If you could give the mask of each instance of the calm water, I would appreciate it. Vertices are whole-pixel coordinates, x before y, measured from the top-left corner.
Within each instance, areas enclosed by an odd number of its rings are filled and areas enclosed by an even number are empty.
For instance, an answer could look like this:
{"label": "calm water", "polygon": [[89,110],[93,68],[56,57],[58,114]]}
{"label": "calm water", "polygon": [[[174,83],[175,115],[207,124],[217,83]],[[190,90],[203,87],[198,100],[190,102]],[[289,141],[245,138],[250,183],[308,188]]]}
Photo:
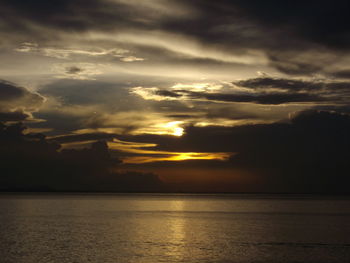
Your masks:
{"label": "calm water", "polygon": [[314,199],[268,198],[260,196],[180,195],[29,195],[25,196],[13,195],[0,195],[0,262],[5,263],[9,262],[42,263],[54,262],[61,263],[84,263],[88,262],[107,263],[147,262],[151,263],[164,262],[267,262],[315,262],[319,263],[350,262],[350,200],[332,199]]}

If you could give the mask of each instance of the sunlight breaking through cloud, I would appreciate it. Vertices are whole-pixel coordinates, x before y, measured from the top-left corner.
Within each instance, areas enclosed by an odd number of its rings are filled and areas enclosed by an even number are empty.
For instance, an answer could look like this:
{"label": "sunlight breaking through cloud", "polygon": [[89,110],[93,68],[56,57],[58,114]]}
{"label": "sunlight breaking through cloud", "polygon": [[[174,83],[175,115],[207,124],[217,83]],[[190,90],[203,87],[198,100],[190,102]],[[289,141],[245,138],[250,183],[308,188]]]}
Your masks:
{"label": "sunlight breaking through cloud", "polygon": [[171,121],[173,122],[159,123],[149,127],[140,128],[138,131],[133,133],[136,134],[150,134],[161,135],[165,135],[182,136],[184,132],[184,128],[180,127],[185,123],[182,121]]}
{"label": "sunlight breaking through cloud", "polygon": [[155,150],[143,149],[146,148],[153,148],[157,146],[157,144],[148,143],[128,142],[123,141],[115,139],[111,142],[107,142],[110,149],[116,150],[128,153],[136,154],[139,156],[132,156],[124,157],[123,160],[124,163],[135,164],[155,162],[168,161],[175,161],[198,160],[217,160],[224,161],[228,160],[234,153],[226,152],[175,152]]}

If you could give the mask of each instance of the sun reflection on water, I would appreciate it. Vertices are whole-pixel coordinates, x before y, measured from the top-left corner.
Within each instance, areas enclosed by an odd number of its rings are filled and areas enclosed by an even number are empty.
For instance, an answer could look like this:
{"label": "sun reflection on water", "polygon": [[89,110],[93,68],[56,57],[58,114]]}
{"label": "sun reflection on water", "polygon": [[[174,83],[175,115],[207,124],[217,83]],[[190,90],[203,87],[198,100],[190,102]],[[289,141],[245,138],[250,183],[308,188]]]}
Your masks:
{"label": "sun reflection on water", "polygon": [[174,200],[169,203],[169,209],[175,213],[170,218],[168,223],[169,229],[169,236],[168,245],[166,249],[166,255],[173,259],[179,260],[183,259],[186,255],[186,238],[185,219],[182,213],[184,209],[185,202],[181,200]]}

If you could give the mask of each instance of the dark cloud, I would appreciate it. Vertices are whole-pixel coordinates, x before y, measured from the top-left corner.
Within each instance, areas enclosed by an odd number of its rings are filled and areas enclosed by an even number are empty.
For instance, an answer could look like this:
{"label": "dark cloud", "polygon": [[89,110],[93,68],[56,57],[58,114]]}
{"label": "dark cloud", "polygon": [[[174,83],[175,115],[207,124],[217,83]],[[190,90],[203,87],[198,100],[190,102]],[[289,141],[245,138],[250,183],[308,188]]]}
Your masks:
{"label": "dark cloud", "polygon": [[283,73],[291,75],[310,75],[321,72],[326,66],[328,61],[325,63],[316,59],[315,60],[311,60],[308,58],[299,59],[301,58],[295,58],[297,52],[292,52],[289,54],[284,53],[286,52],[281,52],[277,54],[274,54],[276,52],[269,52],[273,54],[270,54],[269,55],[270,65],[278,70]]}
{"label": "dark cloud", "polygon": [[48,140],[60,143],[65,143],[78,142],[87,141],[106,140],[110,140],[114,138],[116,138],[117,135],[115,134],[101,133],[86,133],[82,134],[64,135],[63,135],[52,137]]}
{"label": "dark cloud", "polygon": [[[3,56],[10,65],[3,72],[17,72],[12,77],[36,84],[47,80],[47,74],[34,67],[27,72],[21,70],[15,71],[15,65],[26,61],[58,72],[63,77],[80,77],[87,80],[60,80],[40,88],[39,94],[7,81],[0,81],[0,121],[9,122],[41,118],[47,121],[30,125],[36,128],[52,128],[55,135],[100,130],[126,134],[176,120],[182,125],[215,123],[218,127],[187,127],[185,135],[180,138],[152,135],[124,136],[127,141],[140,141],[160,144],[155,148],[169,151],[228,152],[236,153],[230,162],[185,162],[192,167],[221,167],[225,169],[239,168],[258,175],[264,181],[261,185],[263,191],[345,192],[344,186],[349,182],[343,171],[350,171],[346,160],[349,156],[349,116],[350,90],[349,73],[346,64],[350,44],[348,0],[302,2],[222,0],[155,1],[63,0],[45,1],[3,0],[0,4],[1,47],[8,53]],[[95,175],[99,170],[102,174],[99,189],[105,189],[124,180],[125,186],[133,183],[120,174],[111,179],[108,148],[101,142],[88,149],[59,151],[54,141],[64,144],[113,139],[116,134],[96,133],[57,136],[49,140],[42,135],[24,135],[21,125],[0,125],[2,142],[6,146],[1,154],[6,169],[5,184],[14,186],[16,181],[28,188],[31,181],[46,187],[67,188],[67,182],[72,179],[72,189],[90,189],[97,181]],[[301,79],[264,77],[241,80],[229,85],[222,84],[222,89],[196,89],[189,86],[181,89],[158,89],[153,87],[175,87],[177,83],[184,83],[183,73],[190,69],[188,76],[198,79],[203,76],[209,81],[219,81],[221,75],[226,81],[231,72],[237,77],[251,76],[255,71],[269,71],[271,66],[283,73],[296,76],[326,76],[332,79]],[[260,121],[270,121],[284,118],[290,111],[313,106],[314,111],[303,112],[294,116],[289,122],[229,127],[235,120]],[[153,86],[139,96],[130,93],[135,86],[143,91]],[[98,76],[106,81],[87,81],[88,76]],[[37,112],[44,101],[44,96],[48,98],[48,107]],[[27,179],[20,176],[25,170],[32,171]],[[23,76],[38,73],[41,77],[34,76],[32,81]],[[157,181],[152,174],[146,180]],[[133,63],[138,57],[145,62]],[[170,80],[167,75],[179,75]],[[137,174],[127,178],[138,178]]]}
{"label": "dark cloud", "polygon": [[65,105],[105,105],[107,108],[120,109],[124,107],[132,107],[136,108],[138,100],[131,96],[129,96],[129,92],[127,88],[131,85],[129,84],[121,82],[111,83],[99,81],[79,80],[59,80],[40,88],[40,93],[45,96],[49,96],[61,99],[61,102]]}
{"label": "dark cloud", "polygon": [[246,102],[260,104],[266,104],[275,105],[289,103],[302,103],[306,102],[311,103],[320,103],[324,102],[335,103],[349,103],[349,91],[350,83],[346,82],[318,80],[308,80],[288,79],[265,77],[256,78],[233,82],[237,86],[249,89],[249,91],[244,92],[231,89],[227,89],[221,93],[217,92],[199,92],[182,89],[164,90],[166,89],[150,90],[147,91],[166,98],[171,98],[196,100],[196,99],[220,102]]}
{"label": "dark cloud", "polygon": [[[232,178],[238,173],[254,174],[257,178],[253,181],[241,186],[241,191],[280,192],[329,193],[349,193],[348,186],[350,182],[350,166],[348,161],[350,157],[350,115],[333,112],[312,110],[296,113],[289,122],[266,124],[246,125],[234,127],[220,127],[216,126],[202,127],[188,127],[183,137],[175,139],[158,136],[136,136],[133,140],[158,142],[158,150],[169,150],[187,152],[231,152],[235,153],[231,158],[230,162],[224,163],[215,161],[183,164],[183,168],[194,167],[198,169],[212,169],[213,174],[223,170],[232,171]],[[237,185],[242,184],[238,180]],[[232,185],[235,190],[240,191]],[[154,167],[158,166],[149,164]]]}
{"label": "dark cloud", "polygon": [[245,102],[261,104],[277,105],[279,104],[301,102],[318,102],[327,101],[327,99],[319,96],[305,93],[292,93],[286,94],[280,93],[258,94],[250,95],[252,94],[221,94],[209,93],[191,92],[190,97],[195,99],[199,98],[199,99],[203,98],[211,101],[228,102]]}
{"label": "dark cloud", "polygon": [[350,69],[346,69],[348,70],[343,70],[331,73],[330,75],[335,78],[346,79],[350,79]]}
{"label": "dark cloud", "polygon": [[[287,3],[276,0],[262,2],[257,0],[249,1],[236,0],[232,1],[225,0],[217,2],[213,2],[208,0],[202,1],[193,0],[191,2],[202,11],[203,17],[209,18],[208,23],[203,27],[214,24],[227,24],[230,22],[249,21],[259,29],[266,31],[269,29],[284,36],[304,38],[311,41],[338,48],[346,48],[349,41],[349,32],[347,26],[350,22],[346,11],[349,7],[348,1],[344,0],[328,1],[330,0],[314,0],[306,2],[295,1]],[[290,40],[290,46],[293,45],[293,39],[286,40],[282,39],[275,44],[278,48],[279,43],[285,43]],[[237,19],[235,15],[240,15]]]}
{"label": "dark cloud", "polygon": [[250,79],[234,82],[235,85],[257,90],[276,89],[292,91],[304,91],[321,90],[325,86],[325,82],[316,82],[300,80],[265,77],[260,78],[256,78]]}
{"label": "dark cloud", "polygon": [[222,107],[212,108],[207,110],[205,114],[205,116],[209,119],[213,119],[222,118],[240,120],[246,120],[258,118],[257,114],[255,114],[251,112],[246,112],[236,106],[232,106],[228,107],[229,106],[224,106]]}
{"label": "dark cloud", "polygon": [[332,102],[336,104],[338,103],[349,104],[350,88],[350,82],[345,81],[313,80],[282,79],[266,77],[262,78],[257,78],[234,82],[234,84],[243,87],[262,92],[272,90],[279,90],[283,92],[279,94],[292,94],[301,94],[313,96],[316,98],[315,102],[320,101],[327,101]]}
{"label": "dark cloud", "polygon": [[[235,191],[319,193],[348,193],[349,175],[350,141],[348,135],[350,131],[350,115],[326,111],[309,110],[294,114],[289,122],[228,127],[213,126],[203,127],[187,127],[184,135],[180,137],[153,135],[130,135],[118,136],[118,139],[141,142],[150,142],[158,144],[154,149],[158,150],[182,152],[230,152],[235,153],[228,162],[210,161],[187,161],[179,163],[162,162],[135,166],[133,168],[146,171],[167,169],[187,173],[191,171],[210,171],[218,176],[222,173],[233,176],[229,184],[216,183],[211,190],[225,189]],[[104,141],[93,143],[90,149],[56,151],[60,148],[56,141],[65,143],[92,140],[108,140],[115,136],[110,134],[87,134],[71,136],[64,136],[46,140],[44,135],[36,134],[23,135],[24,127],[20,125],[1,125],[0,132],[2,145],[1,152],[2,171],[1,184],[3,189],[38,189],[98,191],[166,191],[183,188],[187,191],[210,191],[210,187],[203,182],[198,184],[193,182],[179,186],[164,186],[155,175],[142,175],[138,173],[111,174],[111,168],[118,164],[118,160],[112,158]],[[247,181],[240,175],[235,182],[237,174],[252,175]]]}
{"label": "dark cloud", "polygon": [[66,73],[69,74],[73,74],[73,75],[81,72],[84,71],[83,69],[75,66],[70,66],[72,67],[67,67],[66,69]]}
{"label": "dark cloud", "polygon": [[304,98],[308,98],[310,102],[327,101],[335,103],[342,103],[349,104],[349,91],[350,83],[348,82],[333,81],[319,80],[310,80],[282,79],[266,77],[262,78],[257,78],[234,82],[234,84],[243,87],[251,89],[255,91],[265,92],[270,90],[283,91],[278,94],[287,96],[286,97],[290,96],[294,99],[298,100],[305,96]]}
{"label": "dark cloud", "polygon": [[[152,2],[139,5],[132,1],[128,3],[123,1],[65,0],[47,2],[40,0],[31,1],[15,0],[3,0],[0,5],[0,17],[2,24],[2,31],[8,33],[13,36],[12,32],[18,32],[17,37],[23,36],[30,40],[55,39],[59,34],[55,31],[70,32],[77,32],[96,31],[107,32],[119,30],[141,30],[145,32],[163,31],[170,33],[178,33],[195,39],[204,46],[210,46],[217,50],[230,51],[235,50],[237,54],[244,54],[249,49],[262,50],[270,60],[270,65],[287,74],[308,75],[323,71],[329,62],[335,62],[341,56],[349,51],[350,35],[348,28],[349,18],[347,11],[349,7],[348,1],[344,0],[332,1],[328,0],[286,3],[276,0],[262,2],[257,0],[251,1],[236,0],[232,1],[223,0],[214,2],[209,0],[169,1],[158,4],[158,10]],[[184,11],[170,15],[176,8]],[[331,54],[328,58],[322,58],[325,52]],[[144,52],[146,57],[152,53]],[[154,58],[164,57],[157,54]],[[309,54],[314,54],[311,60]],[[141,50],[148,49],[142,46]]]}
{"label": "dark cloud", "polygon": [[58,101],[58,107],[52,107],[41,111],[36,114],[37,117],[47,121],[44,123],[36,123],[31,126],[41,128],[49,127],[54,129],[54,135],[66,134],[76,130],[88,128],[98,128],[103,126],[106,119],[105,115],[109,113],[114,113],[133,110],[143,110],[143,104],[140,103],[141,99],[130,95],[127,87],[131,84],[121,83],[111,83],[99,81],[77,80],[59,80],[42,87],[39,92],[51,100]]}
{"label": "dark cloud", "polygon": [[345,92],[349,92],[350,82],[343,81],[325,80],[311,80],[289,79],[265,77],[261,78],[256,78],[233,82],[235,85],[247,88],[254,90],[261,91],[272,89],[285,91],[292,92],[314,92],[319,94],[326,93],[332,93],[336,96],[338,92],[344,93]]}
{"label": "dark cloud", "polygon": [[333,105],[320,105],[313,107],[309,110],[319,110],[324,111],[335,112],[343,114],[350,114],[350,105],[343,105],[339,106]]}
{"label": "dark cloud", "polygon": [[345,0],[329,1],[329,0],[286,3],[277,0],[267,1],[218,1],[214,2],[209,0],[201,1],[194,0],[189,2],[201,13],[200,17],[194,17],[188,21],[166,21],[164,28],[168,30],[184,33],[195,36],[203,42],[216,45],[217,48],[227,50],[234,48],[238,50],[248,48],[263,50],[270,60],[270,65],[284,73],[294,75],[308,75],[321,72],[330,64],[334,63],[344,54],[349,52],[350,33],[347,26],[350,22],[347,13],[350,4]]}
{"label": "dark cloud", "polygon": [[30,115],[21,111],[16,111],[12,112],[0,112],[0,121],[4,122],[11,121],[23,121],[28,118],[30,117]]}
{"label": "dark cloud", "polygon": [[167,90],[158,90],[154,93],[157,95],[167,97],[171,97],[178,98],[182,96],[182,95],[175,92],[174,92]]}
{"label": "dark cloud", "polygon": [[82,122],[83,122],[84,117],[87,118],[86,116],[77,116],[70,113],[51,110],[51,111],[47,112],[43,111],[37,113],[36,116],[41,119],[45,120],[45,122],[40,122],[31,124],[30,127],[39,128],[45,128],[49,127],[49,128],[53,129],[50,135],[55,135],[66,134],[71,132],[77,130],[85,128]]}
{"label": "dark cloud", "polygon": [[[121,160],[111,157],[106,142],[102,140],[96,141],[88,148],[77,150],[63,150],[59,152],[60,145],[56,142],[46,140],[44,135],[40,134],[23,134],[26,128],[22,124],[4,125],[0,123],[0,141],[1,145],[0,152],[1,173],[0,178],[0,190],[13,191],[116,191],[124,192],[145,191],[161,191],[165,189],[161,181],[153,174],[145,174],[134,172],[115,172]],[[55,138],[58,140],[66,141],[88,139],[106,138],[105,136],[89,135],[85,135],[85,138],[77,137]]]}
{"label": "dark cloud", "polygon": [[38,108],[42,104],[44,100],[43,97],[36,93],[31,92],[24,88],[12,83],[2,80],[0,80],[0,107],[4,107],[13,108],[21,106],[30,109],[34,109]]}
{"label": "dark cloud", "polygon": [[193,115],[185,114],[175,114],[171,115],[167,115],[167,117],[178,119],[189,119],[194,117]]}
{"label": "dark cloud", "polygon": [[115,29],[118,27],[136,25],[140,26],[144,23],[138,22],[133,18],[140,13],[139,9],[133,11],[128,8],[128,5],[116,2],[109,1],[79,0],[57,0],[48,2],[41,0],[28,1],[18,0],[11,1],[5,0],[1,2],[1,15],[4,28],[8,30],[15,29],[26,33],[35,32],[34,28],[30,26],[29,22],[46,27],[68,31],[82,31],[94,29],[106,30]]}
{"label": "dark cloud", "polygon": [[0,120],[5,121],[18,121],[28,119],[31,115],[28,113],[38,110],[42,105],[44,101],[44,97],[36,93],[31,92],[25,88],[18,86],[15,84],[2,80],[0,80]]}
{"label": "dark cloud", "polygon": [[266,2],[256,1],[239,1],[234,1],[241,9],[246,11],[253,19],[272,27],[288,28],[294,33],[301,37],[318,43],[337,48],[347,48],[350,40],[349,35],[348,25],[350,21],[346,10],[350,9],[349,2],[345,0],[338,0],[334,1],[326,0],[315,0],[304,2],[296,1],[286,3],[276,0]]}

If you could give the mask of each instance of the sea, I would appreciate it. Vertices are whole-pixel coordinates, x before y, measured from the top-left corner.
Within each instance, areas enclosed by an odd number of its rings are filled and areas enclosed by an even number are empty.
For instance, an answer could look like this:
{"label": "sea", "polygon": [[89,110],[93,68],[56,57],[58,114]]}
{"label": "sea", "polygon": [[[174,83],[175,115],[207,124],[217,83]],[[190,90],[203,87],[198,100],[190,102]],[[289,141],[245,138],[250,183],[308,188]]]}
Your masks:
{"label": "sea", "polygon": [[350,198],[325,196],[265,195],[195,194],[0,194],[0,263],[7,263],[147,263],[170,262],[199,263],[278,263],[317,263],[350,262]]}

